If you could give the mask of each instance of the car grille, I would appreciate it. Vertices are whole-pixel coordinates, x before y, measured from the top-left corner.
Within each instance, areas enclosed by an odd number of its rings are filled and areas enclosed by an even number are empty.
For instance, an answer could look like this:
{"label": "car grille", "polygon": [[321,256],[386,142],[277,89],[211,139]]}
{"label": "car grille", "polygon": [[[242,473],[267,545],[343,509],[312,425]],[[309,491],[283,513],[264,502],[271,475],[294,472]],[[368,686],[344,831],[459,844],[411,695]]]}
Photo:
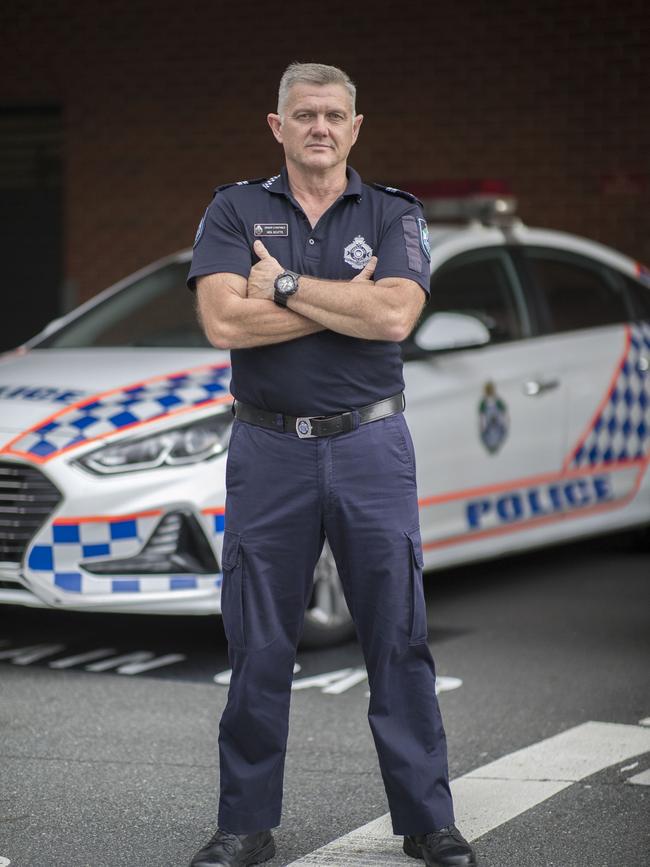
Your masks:
{"label": "car grille", "polygon": [[61,495],[57,488],[38,470],[32,467],[12,463],[0,462],[0,561],[20,563],[28,543],[39,528],[61,500]]}

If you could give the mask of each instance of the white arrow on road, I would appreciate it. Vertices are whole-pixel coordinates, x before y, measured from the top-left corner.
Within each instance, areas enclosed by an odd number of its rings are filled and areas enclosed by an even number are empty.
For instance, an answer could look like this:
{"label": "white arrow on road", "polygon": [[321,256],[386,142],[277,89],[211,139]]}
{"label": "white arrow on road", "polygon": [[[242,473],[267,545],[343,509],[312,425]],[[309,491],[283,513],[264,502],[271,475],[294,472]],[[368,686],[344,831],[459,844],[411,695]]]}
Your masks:
{"label": "white arrow on road", "polygon": [[[351,667],[293,680],[291,687],[293,691],[311,688],[319,688],[323,694],[339,695],[367,679],[367,672],[364,666]],[[453,690],[461,686],[463,681],[459,678],[444,676],[436,676],[436,693]],[[215,675],[213,679],[218,685],[228,686],[231,680],[232,670],[226,670]],[[301,666],[297,663],[294,667],[294,674],[300,671]],[[366,697],[371,693],[367,692]]]}
{"label": "white arrow on road", "polygon": [[346,668],[340,670],[309,677],[294,680],[292,684],[292,690],[300,690],[314,687],[321,688],[321,692],[328,694],[340,694],[349,689],[367,678],[367,674],[365,668]]}

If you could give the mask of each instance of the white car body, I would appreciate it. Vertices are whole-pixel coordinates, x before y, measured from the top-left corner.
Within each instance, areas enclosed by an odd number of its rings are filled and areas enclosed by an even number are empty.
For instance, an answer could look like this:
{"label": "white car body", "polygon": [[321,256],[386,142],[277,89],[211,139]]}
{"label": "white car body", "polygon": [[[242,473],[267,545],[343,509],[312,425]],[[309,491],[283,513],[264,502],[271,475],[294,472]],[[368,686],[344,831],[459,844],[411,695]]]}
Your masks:
{"label": "white car body", "polygon": [[[12,470],[33,475],[38,504],[38,473],[58,489],[61,499],[37,523],[23,550],[0,563],[0,603],[99,611],[157,613],[219,613],[221,580],[219,568],[225,498],[225,452],[201,462],[101,475],[91,473],[77,462],[103,445],[177,428],[181,424],[229,410],[229,355],[211,348],[39,348],[39,344],[141,278],[173,263],[190,261],[186,251],[156,263],[91,300],[0,361],[0,492],[5,478],[3,512],[10,515]],[[650,326],[643,316],[600,326],[555,333],[533,328],[526,299],[519,299],[523,338],[433,353],[405,362],[407,417],[416,447],[425,567],[435,569],[608,531],[650,524],[650,482],[646,471],[650,457]],[[479,224],[442,230],[432,225],[432,274],[465,253],[480,257],[527,245],[575,254],[613,270],[650,295],[638,264],[614,251],[576,236],[530,228],[516,222],[504,229]],[[92,563],[138,557],[168,514],[192,515],[214,553],[215,570],[146,573],[141,570],[97,574]],[[164,529],[154,542],[164,545]],[[159,402],[172,394],[172,405]]]}

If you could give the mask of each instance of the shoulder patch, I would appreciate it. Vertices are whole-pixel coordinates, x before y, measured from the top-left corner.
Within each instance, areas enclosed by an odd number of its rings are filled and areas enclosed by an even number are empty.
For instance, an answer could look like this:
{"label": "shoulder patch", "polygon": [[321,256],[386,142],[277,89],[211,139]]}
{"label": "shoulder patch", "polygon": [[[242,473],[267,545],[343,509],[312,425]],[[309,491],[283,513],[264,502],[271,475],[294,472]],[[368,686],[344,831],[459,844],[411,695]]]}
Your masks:
{"label": "shoulder patch", "polygon": [[418,218],[417,222],[418,224],[420,245],[428,261],[431,261],[431,252],[428,226],[426,220]]}
{"label": "shoulder patch", "polygon": [[195,248],[203,236],[208,209],[207,208],[198,226],[193,244],[193,248]]}
{"label": "shoulder patch", "polygon": [[410,193],[401,189],[376,183],[372,183],[371,186],[376,189],[394,196],[398,196],[412,203],[423,205],[417,197]]}
{"label": "shoulder patch", "polygon": [[248,180],[243,180],[222,185],[218,186],[214,191],[214,195],[226,189],[236,186],[242,186],[255,185],[265,183],[268,179],[266,177]]}

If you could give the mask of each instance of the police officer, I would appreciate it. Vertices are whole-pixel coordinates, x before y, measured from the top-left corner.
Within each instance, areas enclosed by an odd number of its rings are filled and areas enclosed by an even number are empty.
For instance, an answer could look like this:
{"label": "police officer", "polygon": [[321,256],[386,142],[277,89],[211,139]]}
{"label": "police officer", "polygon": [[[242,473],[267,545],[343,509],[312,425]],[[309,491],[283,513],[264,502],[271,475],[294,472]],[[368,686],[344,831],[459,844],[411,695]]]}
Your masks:
{"label": "police officer", "polygon": [[220,799],[217,832],[191,861],[191,867],[257,864],[275,855],[271,829],[280,823],[290,692],[295,657],[314,572],[325,538],[330,542],[366,662],[371,693],[368,716],[379,759],[395,833],[404,836],[404,852],[431,865],[475,865],[474,852],[455,827],[448,775],[445,736],[435,693],[435,669],[427,643],[414,452],[403,412],[403,378],[399,344],[412,330],[429,290],[429,252],[425,223],[418,199],[395,188],[366,185],[346,162],[364,118],[355,112],[355,87],[346,74],[335,67],[309,63],[289,65],[281,80],[277,112],[267,115],[273,135],[284,149],[285,165],[277,176],[218,188],[198,228],[188,285],[196,286],[201,322],[212,345],[231,350],[235,418],[227,460],[222,609],[232,671],[228,700],[220,724]]}

